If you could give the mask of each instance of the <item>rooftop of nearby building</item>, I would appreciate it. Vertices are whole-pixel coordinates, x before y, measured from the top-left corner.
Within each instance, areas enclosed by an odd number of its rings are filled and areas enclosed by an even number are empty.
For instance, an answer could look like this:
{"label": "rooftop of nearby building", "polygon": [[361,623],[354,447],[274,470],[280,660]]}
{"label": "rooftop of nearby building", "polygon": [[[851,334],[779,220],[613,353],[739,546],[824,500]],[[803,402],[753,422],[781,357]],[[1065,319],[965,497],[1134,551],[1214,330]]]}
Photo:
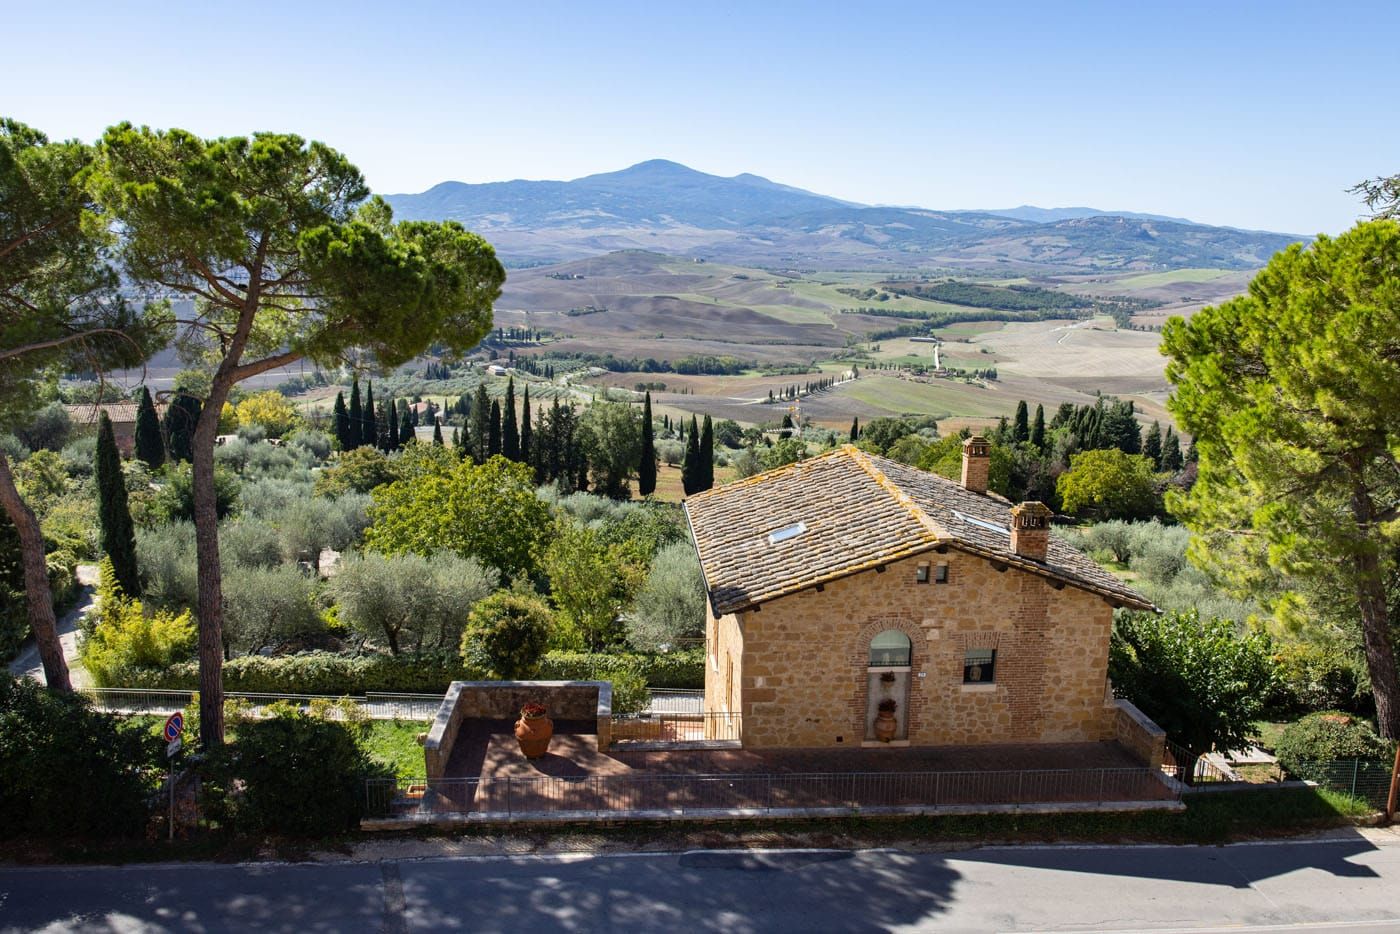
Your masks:
{"label": "rooftop of nearby building", "polygon": [[1043,562],[1013,551],[1011,536],[1012,505],[1000,497],[974,492],[951,480],[846,445],[828,453],[692,496],[684,502],[715,614],[732,613],[816,585],[937,548],[950,548],[971,553],[1101,595],[1114,604],[1152,610],[1152,603],[1063,539],[1052,535]]}
{"label": "rooftop of nearby building", "polygon": [[105,411],[113,424],[134,423],[137,417],[138,404],[129,402],[118,403],[87,403],[68,405],[64,407],[71,421],[79,425],[96,425],[101,412]]}

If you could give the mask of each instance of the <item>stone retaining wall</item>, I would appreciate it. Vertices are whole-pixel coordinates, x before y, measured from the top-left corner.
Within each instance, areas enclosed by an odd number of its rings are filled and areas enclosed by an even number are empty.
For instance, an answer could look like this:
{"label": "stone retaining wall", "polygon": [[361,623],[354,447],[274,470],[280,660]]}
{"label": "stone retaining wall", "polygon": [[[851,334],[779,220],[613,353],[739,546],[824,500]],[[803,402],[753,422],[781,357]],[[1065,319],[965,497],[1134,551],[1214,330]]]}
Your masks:
{"label": "stone retaining wall", "polygon": [[424,746],[427,778],[434,779],[443,777],[462,723],[470,718],[515,720],[525,703],[533,701],[545,704],[552,719],[596,722],[597,741],[599,750],[607,749],[611,741],[611,683],[604,681],[503,681],[459,682],[451,684],[437,713]]}
{"label": "stone retaining wall", "polygon": [[1130,702],[1125,699],[1116,699],[1111,704],[1114,714],[1114,737],[1119,744],[1130,750],[1154,770],[1160,770],[1164,760],[1166,736],[1165,732]]}

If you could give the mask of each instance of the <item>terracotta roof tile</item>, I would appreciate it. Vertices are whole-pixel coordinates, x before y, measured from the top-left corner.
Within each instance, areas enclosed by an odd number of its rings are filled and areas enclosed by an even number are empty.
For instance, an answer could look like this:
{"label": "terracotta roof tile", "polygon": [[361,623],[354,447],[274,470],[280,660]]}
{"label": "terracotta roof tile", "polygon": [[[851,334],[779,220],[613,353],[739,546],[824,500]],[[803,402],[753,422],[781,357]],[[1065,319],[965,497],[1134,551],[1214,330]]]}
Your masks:
{"label": "terracotta roof tile", "polygon": [[[943,544],[988,557],[1097,593],[1128,605],[1146,609],[1152,604],[1064,540],[1053,535],[1045,563],[1017,556],[1010,548],[1010,504],[1000,497],[971,493],[954,481],[849,446],[690,497],[685,506],[715,613],[728,613]],[[802,523],[803,531],[780,541],[770,541],[770,533]]]}

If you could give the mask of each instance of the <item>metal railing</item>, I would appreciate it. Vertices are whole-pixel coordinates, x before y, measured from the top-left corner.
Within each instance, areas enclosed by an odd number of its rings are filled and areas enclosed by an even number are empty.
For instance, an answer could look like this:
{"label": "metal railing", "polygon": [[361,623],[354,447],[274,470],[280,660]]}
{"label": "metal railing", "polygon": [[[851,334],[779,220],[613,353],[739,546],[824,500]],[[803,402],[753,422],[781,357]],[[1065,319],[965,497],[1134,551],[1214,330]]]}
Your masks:
{"label": "metal railing", "polygon": [[611,739],[614,744],[622,745],[641,742],[651,743],[738,742],[742,737],[740,715],[721,712],[663,712],[653,711],[648,713],[614,716],[611,727]]}
{"label": "metal railing", "polygon": [[1180,797],[1149,768],[1106,768],[1102,769],[877,773],[744,773],[681,775],[651,774],[521,778],[509,777],[438,779],[404,784],[394,779],[370,779],[365,786],[370,817],[427,818],[445,814],[475,815],[492,819],[549,816],[600,816],[641,815],[700,816],[734,812],[758,813],[793,810],[858,812],[863,810],[964,808],[1002,805],[1174,801]]}
{"label": "metal railing", "polygon": [[650,696],[646,713],[701,713],[704,708],[704,690],[650,688],[649,692]]}
{"label": "metal railing", "polygon": [[[443,700],[440,695],[368,693],[362,697],[324,695],[234,692],[225,694],[226,700],[248,702],[255,716],[264,708],[275,703],[290,703],[305,710],[317,702],[334,703],[347,699],[357,705],[371,719],[429,720],[435,716]],[[97,709],[111,712],[131,714],[168,714],[188,707],[196,692],[183,690],[109,688],[87,688],[82,692],[90,698]]]}
{"label": "metal railing", "polygon": [[[1204,754],[1198,756],[1184,747],[1167,739],[1162,770],[1179,781],[1189,785],[1200,784],[1234,782],[1240,779],[1223,771],[1207,759]],[[1191,772],[1188,777],[1188,766]]]}

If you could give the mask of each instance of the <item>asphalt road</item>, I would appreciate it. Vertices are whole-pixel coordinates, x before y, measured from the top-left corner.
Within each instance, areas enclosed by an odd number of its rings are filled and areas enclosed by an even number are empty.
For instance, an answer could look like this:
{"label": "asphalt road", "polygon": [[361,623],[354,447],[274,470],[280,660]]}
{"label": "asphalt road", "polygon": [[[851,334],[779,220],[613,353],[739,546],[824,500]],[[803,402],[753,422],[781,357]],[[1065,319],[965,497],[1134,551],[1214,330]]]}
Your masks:
{"label": "asphalt road", "polygon": [[954,931],[1297,931],[1400,932],[1400,836],[1372,833],[1339,840],[1211,847],[1006,847],[940,855],[888,851],[716,851],[598,856],[460,858],[312,864],[174,865],[110,868],[29,868],[0,870],[0,931],[531,931],[661,930],[691,932],[925,930]]}

